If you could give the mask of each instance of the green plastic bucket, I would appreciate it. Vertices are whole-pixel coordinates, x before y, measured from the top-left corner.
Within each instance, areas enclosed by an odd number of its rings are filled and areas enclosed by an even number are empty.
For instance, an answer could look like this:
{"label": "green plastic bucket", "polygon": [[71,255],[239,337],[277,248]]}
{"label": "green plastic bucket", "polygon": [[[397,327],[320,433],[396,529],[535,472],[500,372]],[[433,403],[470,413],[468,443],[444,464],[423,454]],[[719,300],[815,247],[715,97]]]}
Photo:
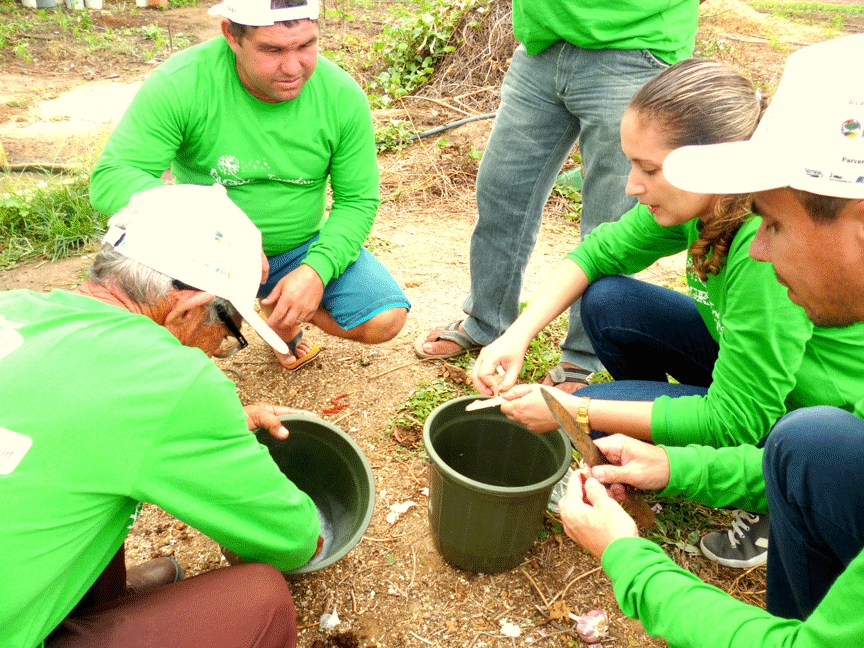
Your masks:
{"label": "green plastic bucket", "polygon": [[[293,577],[326,568],[345,556],[362,538],[372,518],[375,500],[374,478],[367,458],[353,439],[337,427],[324,420],[300,415],[289,415],[279,417],[289,432],[289,437],[283,440],[275,439],[264,428],[255,431],[258,442],[267,447],[278,468],[299,488],[311,497],[318,510],[325,542],[321,554],[305,565],[282,573],[286,576]],[[233,552],[223,547],[221,551],[230,564],[238,564],[243,561]]]}
{"label": "green plastic bucket", "polygon": [[566,472],[571,460],[570,442],[561,430],[539,435],[508,419],[496,407],[466,413],[465,406],[477,396],[456,398],[438,407],[429,415],[424,426],[424,442],[430,464],[429,517],[436,547],[445,559],[456,567],[478,573],[495,573],[511,569],[519,564],[537,536],[551,491]]}

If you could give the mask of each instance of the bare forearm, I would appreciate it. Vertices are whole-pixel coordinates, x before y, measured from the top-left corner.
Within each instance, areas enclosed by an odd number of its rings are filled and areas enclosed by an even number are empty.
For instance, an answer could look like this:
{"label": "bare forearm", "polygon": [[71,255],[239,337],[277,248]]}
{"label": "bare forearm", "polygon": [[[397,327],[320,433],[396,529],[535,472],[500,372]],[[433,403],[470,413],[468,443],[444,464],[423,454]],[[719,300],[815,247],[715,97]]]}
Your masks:
{"label": "bare forearm", "polygon": [[[651,430],[651,415],[653,402],[647,401],[617,401],[592,399],[589,405],[588,412],[591,428],[595,430],[613,434],[617,433],[645,441],[652,441]],[[575,412],[575,407],[570,409]]]}
{"label": "bare forearm", "polygon": [[545,327],[568,308],[582,295],[589,285],[588,277],[578,265],[566,258],[545,281],[516,321],[505,334],[515,341],[524,342],[525,346]]}

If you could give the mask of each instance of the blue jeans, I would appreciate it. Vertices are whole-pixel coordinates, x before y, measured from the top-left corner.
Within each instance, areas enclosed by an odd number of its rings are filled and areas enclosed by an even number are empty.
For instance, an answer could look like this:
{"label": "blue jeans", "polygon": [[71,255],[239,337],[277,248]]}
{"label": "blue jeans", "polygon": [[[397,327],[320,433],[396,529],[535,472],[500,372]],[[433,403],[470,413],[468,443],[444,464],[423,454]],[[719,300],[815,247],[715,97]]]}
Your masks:
{"label": "blue jeans", "polygon": [[[581,233],[583,239],[598,223],[616,220],[636,202],[624,193],[630,164],[620,149],[619,125],[627,103],[636,90],[667,66],[645,50],[588,50],[560,41],[537,55],[529,56],[521,45],[516,49],[502,87],[502,100],[477,176],[478,221],[472,234],[470,260],[471,290],[463,308],[469,316],[462,326],[477,343],[488,344],[502,334],[517,317],[525,270],[540,228],[542,212],[556,178],[577,140],[582,155],[584,179]],[[581,326],[578,302],[570,309],[570,329],[563,344],[562,360],[594,371],[601,367]]]}
{"label": "blue jeans", "polygon": [[608,276],[593,282],[582,297],[582,318],[587,334],[601,361],[615,380],[668,382],[667,374],[683,384],[707,388],[711,385],[713,369],[720,347],[710,334],[692,298],[686,295],[624,276]]}
{"label": "blue jeans", "polygon": [[836,579],[864,547],[864,420],[837,408],[822,406],[795,410],[777,421],[768,437],[763,458],[763,466],[770,516],[766,592],[767,609],[771,614],[792,619],[806,619],[820,602]]}

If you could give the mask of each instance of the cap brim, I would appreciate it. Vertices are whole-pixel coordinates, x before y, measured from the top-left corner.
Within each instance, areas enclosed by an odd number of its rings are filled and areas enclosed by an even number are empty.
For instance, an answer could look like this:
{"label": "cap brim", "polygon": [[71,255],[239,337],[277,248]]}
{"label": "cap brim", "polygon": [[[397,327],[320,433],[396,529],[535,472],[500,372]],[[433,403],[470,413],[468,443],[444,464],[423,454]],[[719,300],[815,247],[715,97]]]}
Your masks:
{"label": "cap brim", "polygon": [[226,3],[222,2],[213,6],[208,9],[208,15],[215,16],[223,16],[225,8]]}
{"label": "cap brim", "polygon": [[742,194],[779,188],[790,185],[789,168],[777,159],[783,156],[776,148],[770,149],[753,140],[712,145],[682,147],[669,153],[663,164],[663,173],[666,180],[674,186],[687,191],[704,194]]}
{"label": "cap brim", "polygon": [[276,9],[255,10],[238,3],[221,2],[208,9],[208,15],[225,17],[239,24],[254,27],[272,26],[278,22],[307,19],[316,21],[320,16],[320,3],[315,0],[309,0],[308,4]]}
{"label": "cap brim", "polygon": [[289,349],[287,345],[266,323],[259,315],[252,306],[240,305],[234,300],[229,300],[243,318],[258,334],[263,340],[277,352],[283,354],[289,354]]}

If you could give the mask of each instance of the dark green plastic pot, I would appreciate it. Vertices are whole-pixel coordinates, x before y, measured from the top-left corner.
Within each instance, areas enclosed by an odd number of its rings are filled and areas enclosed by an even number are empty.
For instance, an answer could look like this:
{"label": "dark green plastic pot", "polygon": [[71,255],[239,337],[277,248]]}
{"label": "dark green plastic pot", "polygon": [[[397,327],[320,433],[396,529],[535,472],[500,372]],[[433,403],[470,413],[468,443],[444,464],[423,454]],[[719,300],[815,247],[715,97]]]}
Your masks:
{"label": "dark green plastic pot", "polygon": [[[279,417],[290,433],[286,440],[277,439],[261,428],[255,432],[260,443],[267,447],[280,470],[301,490],[310,496],[329,530],[331,538],[327,541],[321,554],[305,565],[282,573],[291,577],[319,570],[331,565],[346,555],[361,539],[371,520],[375,501],[374,479],[370,466],[363,452],[352,438],[335,426],[326,421],[306,416],[291,415]],[[224,548],[223,553],[231,565],[242,562],[236,554]]]}
{"label": "dark green plastic pot", "polygon": [[561,430],[538,435],[509,420],[496,407],[467,413],[464,407],[477,396],[456,398],[438,407],[429,415],[424,426],[424,441],[430,464],[429,517],[435,543],[442,556],[455,567],[478,573],[495,573],[511,569],[519,564],[537,536],[551,491],[566,472],[571,460],[570,442]]}

